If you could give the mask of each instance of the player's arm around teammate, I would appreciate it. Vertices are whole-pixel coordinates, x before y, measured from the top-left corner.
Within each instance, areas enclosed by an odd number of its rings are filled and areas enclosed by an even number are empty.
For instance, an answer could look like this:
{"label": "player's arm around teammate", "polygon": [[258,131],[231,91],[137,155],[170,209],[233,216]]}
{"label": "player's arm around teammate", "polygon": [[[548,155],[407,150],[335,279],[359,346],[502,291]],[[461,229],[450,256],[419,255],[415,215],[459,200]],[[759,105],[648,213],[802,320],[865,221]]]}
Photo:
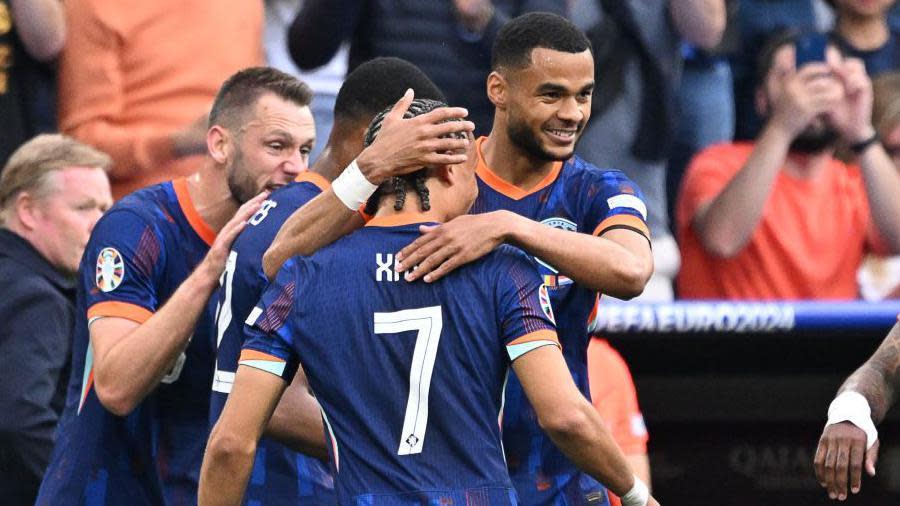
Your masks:
{"label": "player's arm around teammate", "polygon": [[220,232],[205,258],[159,310],[142,323],[121,317],[104,317],[90,323],[90,334],[94,357],[94,386],[101,403],[111,412],[120,416],[127,415],[149,393],[154,389],[169,371],[188,343],[198,319],[209,297],[218,285],[218,279],[224,269],[231,244],[250,218],[259,208],[267,193],[263,193],[244,204]]}
{"label": "player's arm around teammate", "polygon": [[364,222],[357,211],[374,192],[378,185],[390,177],[407,173],[425,166],[466,163],[467,157],[464,151],[469,143],[467,139],[454,138],[451,134],[459,132],[472,132],[475,126],[469,121],[449,121],[466,118],[467,112],[464,108],[442,107],[423,115],[408,119],[402,119],[414,98],[412,90],[408,90],[386,117],[381,132],[373,144],[367,147],[328,189],[298,210],[284,224],[263,259],[264,272],[271,279],[287,259],[296,255],[308,255],[361,226]]}
{"label": "player's arm around teammate", "polygon": [[863,466],[870,476],[874,476],[879,446],[879,442],[875,425],[882,421],[895,400],[896,391],[900,383],[900,324],[896,324],[874,354],[842,384],[828,411],[828,420],[821,436],[814,460],[815,471],[820,484],[827,489],[830,498],[844,500],[848,495],[848,486],[853,493],[858,493],[861,487],[861,479]]}
{"label": "player's arm around teammate", "polygon": [[406,277],[410,281],[421,278],[428,282],[433,282],[460,266],[483,256],[502,243],[511,244],[554,265],[562,274],[587,287],[615,297],[628,299],[640,294],[653,271],[653,262],[649,242],[645,236],[627,229],[615,229],[596,236],[549,227],[509,211],[497,211],[478,215],[464,215],[439,226],[420,228],[424,235],[399,252],[397,270],[401,272],[409,266],[419,266]]}

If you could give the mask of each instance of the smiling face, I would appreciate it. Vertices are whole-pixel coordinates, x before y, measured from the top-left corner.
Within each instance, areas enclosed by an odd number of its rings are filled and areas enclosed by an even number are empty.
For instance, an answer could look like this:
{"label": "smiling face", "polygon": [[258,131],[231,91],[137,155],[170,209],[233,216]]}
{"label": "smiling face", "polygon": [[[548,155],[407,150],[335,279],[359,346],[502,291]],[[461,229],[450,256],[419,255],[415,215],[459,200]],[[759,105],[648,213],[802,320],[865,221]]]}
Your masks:
{"label": "smiling face", "polygon": [[242,124],[239,132],[232,136],[233,152],[226,165],[229,189],[238,202],[243,203],[264,190],[273,190],[294,180],[298,174],[308,168],[309,156],[315,142],[315,127],[312,114],[308,106],[302,106],[268,92],[258,99],[249,120]]}
{"label": "smiling face", "polygon": [[504,99],[499,106],[505,110],[507,135],[513,143],[533,158],[543,160],[566,160],[574,153],[575,145],[590,116],[591,100],[594,84],[594,63],[590,51],[571,53],[536,47],[531,53],[531,64],[523,68],[504,71],[506,87]]}

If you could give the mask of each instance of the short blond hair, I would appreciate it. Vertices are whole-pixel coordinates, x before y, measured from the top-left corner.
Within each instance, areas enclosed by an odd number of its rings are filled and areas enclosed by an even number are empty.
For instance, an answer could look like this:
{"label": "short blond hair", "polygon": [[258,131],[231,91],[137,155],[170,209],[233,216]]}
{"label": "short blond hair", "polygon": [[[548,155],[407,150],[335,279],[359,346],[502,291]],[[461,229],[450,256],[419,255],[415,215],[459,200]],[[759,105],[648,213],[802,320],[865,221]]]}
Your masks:
{"label": "short blond hair", "polygon": [[872,121],[877,131],[882,135],[886,135],[893,129],[900,125],[900,70],[879,75],[873,81],[874,97]]}
{"label": "short blond hair", "polygon": [[61,134],[42,134],[33,138],[14,151],[0,175],[0,221],[4,220],[9,208],[19,194],[26,191],[41,197],[52,191],[49,181],[53,173],[68,167],[93,167],[109,171],[112,163],[111,158],[103,152]]}

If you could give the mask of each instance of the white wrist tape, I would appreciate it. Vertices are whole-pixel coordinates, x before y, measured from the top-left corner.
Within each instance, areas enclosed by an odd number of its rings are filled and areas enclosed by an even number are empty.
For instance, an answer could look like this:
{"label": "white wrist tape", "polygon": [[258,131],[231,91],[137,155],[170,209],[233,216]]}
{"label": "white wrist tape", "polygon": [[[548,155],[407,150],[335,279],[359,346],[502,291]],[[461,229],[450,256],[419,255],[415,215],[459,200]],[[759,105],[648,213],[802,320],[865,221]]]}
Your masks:
{"label": "white wrist tape", "polygon": [[620,498],[623,506],[646,506],[649,500],[650,494],[649,490],[646,484],[640,480],[636,475],[634,478],[634,485],[627,493]]}
{"label": "white wrist tape", "polygon": [[871,409],[865,397],[857,392],[848,391],[840,394],[832,401],[828,409],[828,419],[826,426],[846,421],[850,422],[865,432],[867,440],[866,448],[870,449],[879,436],[871,417]]}
{"label": "white wrist tape", "polygon": [[341,174],[332,184],[332,189],[334,193],[343,204],[353,211],[358,210],[372,196],[378,187],[369,182],[361,172],[355,159],[345,169]]}

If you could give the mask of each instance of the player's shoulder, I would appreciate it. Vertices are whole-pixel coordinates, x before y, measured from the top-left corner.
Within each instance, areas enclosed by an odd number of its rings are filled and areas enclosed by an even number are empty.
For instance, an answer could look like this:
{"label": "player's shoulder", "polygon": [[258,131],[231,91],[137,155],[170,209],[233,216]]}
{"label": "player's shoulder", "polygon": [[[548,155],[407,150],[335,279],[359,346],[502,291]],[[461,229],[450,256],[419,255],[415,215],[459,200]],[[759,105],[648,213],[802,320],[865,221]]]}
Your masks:
{"label": "player's shoulder", "polygon": [[565,179],[567,188],[579,191],[585,191],[591,193],[620,193],[633,194],[640,193],[637,186],[621,169],[610,167],[599,167],[585,160],[576,154],[566,161],[562,174]]}
{"label": "player's shoulder", "polygon": [[161,220],[173,221],[169,208],[176,204],[171,182],[165,182],[138,190],[124,197],[112,206],[97,223],[98,228],[108,221],[118,224],[122,222],[136,221],[146,224],[151,224]]}
{"label": "player's shoulder", "polygon": [[267,200],[275,201],[280,205],[289,205],[300,206],[315,196],[321,193],[327,187],[316,180],[305,179],[298,177],[298,179],[272,192]]}
{"label": "player's shoulder", "polygon": [[512,269],[522,268],[537,271],[537,265],[533,257],[529,255],[520,249],[510,245],[502,244],[485,256],[480,263],[481,267],[488,273],[497,274],[502,277],[506,276]]}

